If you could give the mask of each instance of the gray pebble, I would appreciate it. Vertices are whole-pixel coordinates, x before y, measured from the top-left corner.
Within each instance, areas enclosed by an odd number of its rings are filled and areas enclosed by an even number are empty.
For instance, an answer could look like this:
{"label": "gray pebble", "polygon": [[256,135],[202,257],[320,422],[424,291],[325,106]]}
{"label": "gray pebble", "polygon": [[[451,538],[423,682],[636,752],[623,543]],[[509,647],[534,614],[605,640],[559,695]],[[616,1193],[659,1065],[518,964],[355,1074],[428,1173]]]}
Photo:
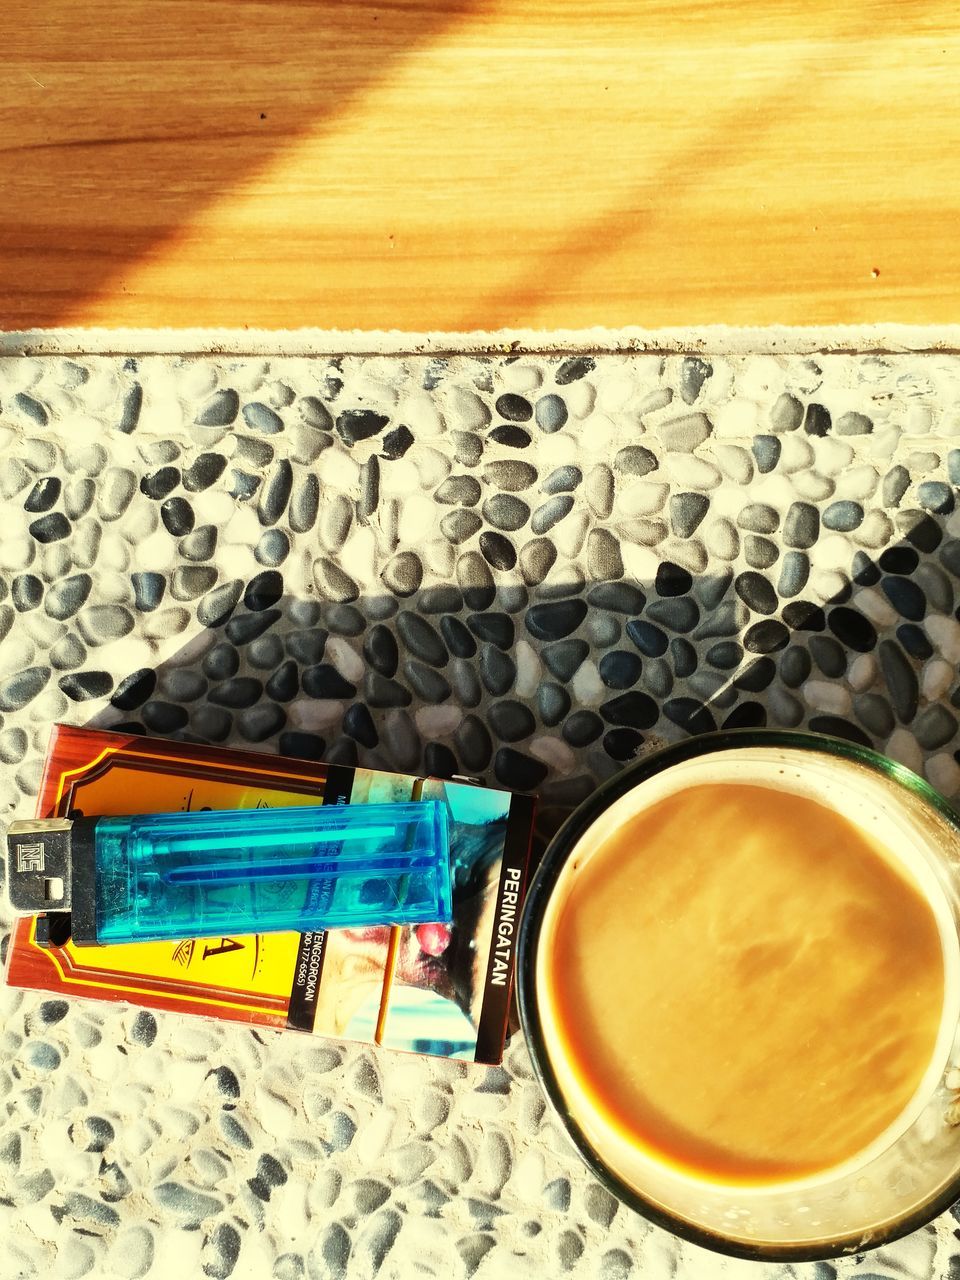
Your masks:
{"label": "gray pebble", "polygon": [[412,595],[419,589],[423,576],[423,568],[419,557],[413,551],[405,551],[394,555],[381,572],[381,579],[388,588],[398,596],[405,597]]}
{"label": "gray pebble", "polygon": [[251,402],[243,407],[243,418],[248,427],[268,435],[276,434],[282,431],[284,427],[283,419],[273,410],[260,402]]}
{"label": "gray pebble", "polygon": [[92,582],[90,575],[82,573],[61,580],[48,589],[44,603],[45,611],[52,617],[59,620],[64,620],[72,616],[85,602],[91,590]]}
{"label": "gray pebble", "polygon": [[808,642],[809,651],[821,672],[826,676],[832,679],[839,679],[845,674],[847,662],[846,651],[837,641],[828,636],[812,636]]}
{"label": "gray pebble", "polygon": [[920,745],[927,750],[932,751],[944,746],[954,737],[957,729],[957,719],[944,705],[934,704],[926,708],[918,717],[913,727],[913,731]]}
{"label": "gray pebble", "polygon": [[20,762],[27,750],[28,744],[27,735],[22,728],[15,727],[4,730],[0,735],[0,761],[9,765],[14,765]]}
{"label": "gray pebble", "polygon": [[780,520],[780,514],[774,508],[766,504],[758,503],[752,503],[744,507],[738,516],[737,523],[741,528],[759,534],[769,534],[775,532],[779,526]]}
{"label": "gray pebble", "polygon": [[201,1255],[203,1273],[215,1280],[226,1280],[233,1272],[239,1257],[241,1246],[241,1238],[236,1228],[227,1222],[219,1222],[206,1240]]}
{"label": "gray pebble", "polygon": [[901,648],[893,640],[882,640],[877,648],[881,666],[893,706],[901,723],[909,723],[916,714],[918,702],[918,683],[915,670],[905,657]]}
{"label": "gray pebble", "polygon": [[657,698],[663,699],[669,696],[673,687],[673,675],[669,663],[663,658],[648,659],[644,664],[642,676],[645,687]]}
{"label": "gray pebble", "polygon": [[[915,580],[925,594],[928,604],[935,610],[944,614],[952,612],[954,605],[954,594],[948,577],[936,564],[925,561],[918,566],[913,575]],[[943,559],[943,551],[940,558]]]}
{"label": "gray pebble", "polygon": [[811,548],[817,540],[819,533],[819,513],[816,507],[809,503],[797,501],[791,504],[784,519],[783,540],[788,546],[803,549]]}
{"label": "gray pebble", "polygon": [[277,462],[267,476],[260,493],[258,508],[258,516],[261,524],[265,526],[275,524],[284,513],[291,494],[293,475],[292,464],[285,458]]}
{"label": "gray pebble", "polygon": [[431,624],[418,614],[413,612],[401,612],[397,617],[397,630],[401,640],[416,657],[434,666],[444,666],[448,659],[447,650],[440,636]]}
{"label": "gray pebble", "polygon": [[541,653],[544,662],[552,674],[563,683],[570,683],[576,672],[589,655],[589,645],[584,641],[577,639],[569,639],[546,645]]}
{"label": "gray pebble", "polygon": [[459,545],[465,542],[475,535],[482,527],[483,522],[478,514],[472,510],[461,508],[449,512],[441,519],[440,526],[441,533],[454,545]]}
{"label": "gray pebble", "polygon": [[774,435],[756,435],[752,442],[752,450],[759,472],[765,474],[774,470],[779,460],[781,452],[781,441]]}
{"label": "gray pebble", "polygon": [[314,577],[317,585],[327,600],[336,603],[348,603],[359,598],[359,589],[356,583],[335,561],[328,557],[319,556],[314,563]]}
{"label": "gray pebble", "polygon": [[567,421],[568,413],[566,405],[561,396],[553,393],[541,397],[537,402],[535,409],[535,416],[538,426],[546,433],[551,434],[561,430]]}
{"label": "gray pebble", "polygon": [[217,540],[217,531],[214,525],[208,524],[196,528],[179,542],[178,549],[179,553],[182,557],[194,562],[198,562],[210,559],[215,552]]}
{"label": "gray pebble", "polygon": [[191,1221],[199,1222],[221,1211],[223,1207],[222,1201],[214,1197],[206,1195],[174,1181],[168,1181],[154,1187],[154,1197],[162,1207]]}
{"label": "gray pebble", "polygon": [[895,724],[894,716],[888,701],[881,696],[873,693],[864,693],[854,697],[853,701],[854,711],[861,723],[871,734],[880,739],[886,739],[893,731]]}
{"label": "gray pebble", "polygon": [[781,565],[781,570],[777,589],[780,596],[787,598],[795,596],[801,592],[805,586],[809,577],[810,567],[809,559],[805,553],[801,551],[792,550],[785,553]]}
{"label": "gray pebble", "polygon": [[12,499],[32,481],[32,475],[18,458],[7,457],[0,468],[0,494],[7,499]]}
{"label": "gray pebble", "polygon": [[450,697],[451,688],[447,680],[434,669],[419,661],[407,660],[403,665],[404,674],[415,694],[427,702],[433,704],[444,702]]}
{"label": "gray pebble", "polygon": [[925,510],[941,514],[948,515],[953,512],[955,505],[954,493],[950,485],[941,481],[926,480],[922,482],[917,488],[917,501],[919,506]]}
{"label": "gray pebble", "polygon": [[[527,462],[511,459],[494,461],[487,464],[483,472],[483,481],[495,489],[513,493],[523,491],[535,484],[537,479],[537,469]],[[475,502],[479,500],[481,492],[479,485],[477,485]],[[440,497],[438,491],[435,497]]]}
{"label": "gray pebble", "polygon": [[75,520],[85,515],[93,503],[96,493],[96,486],[94,481],[87,477],[81,477],[68,482],[64,490],[64,509],[68,519]]}
{"label": "gray pebble", "polygon": [[11,404],[16,410],[35,425],[43,427],[49,424],[49,416],[47,410],[38,400],[24,392],[19,392],[14,395]]}
{"label": "gray pebble", "polygon": [[598,1271],[598,1280],[627,1280],[633,1271],[633,1262],[630,1256],[624,1249],[610,1249],[601,1259]]}
{"label": "gray pebble", "polygon": [[734,635],[742,631],[749,621],[749,612],[745,605],[738,600],[724,600],[710,612],[694,634],[696,640]]}
{"label": "gray pebble", "polygon": [[848,500],[842,500],[833,503],[824,510],[822,517],[822,522],[825,528],[839,532],[850,532],[859,527],[864,518],[864,512],[862,507],[859,503]]}
{"label": "gray pebble", "polygon": [[573,509],[574,499],[568,495],[558,495],[549,499],[538,507],[533,513],[531,520],[531,530],[538,535],[545,534],[567,515]]}
{"label": "gray pebble", "polygon": [[776,544],[770,539],[749,533],[744,539],[744,556],[750,566],[756,569],[767,569],[775,563],[779,555],[779,550]]}
{"label": "gray pebble", "polygon": [[241,712],[238,723],[241,734],[247,741],[258,743],[280,731],[286,723],[286,713],[281,707],[272,703],[264,703]]}
{"label": "gray pebble", "polygon": [[642,477],[657,469],[659,465],[657,458],[650,450],[642,446],[627,446],[617,453],[614,460],[614,470],[622,474]]}
{"label": "gray pebble", "polygon": [[479,502],[481,495],[481,486],[475,477],[470,475],[451,475],[438,487],[434,494],[435,501],[449,505],[474,506]]}
{"label": "gray pebble", "polygon": [[[482,509],[485,520],[498,529],[510,532],[520,529],[530,517],[530,508],[526,502],[512,494],[495,494],[485,502]],[[546,531],[542,527],[533,526],[533,531],[538,534]],[[561,498],[554,501],[563,501]]]}
{"label": "gray pebble", "polygon": [[848,412],[841,415],[837,420],[834,426],[835,433],[839,436],[861,435],[873,433],[873,421],[865,415],[855,412]]}
{"label": "gray pebble", "polygon": [[791,688],[797,688],[807,679],[811,671],[812,665],[810,656],[807,650],[798,645],[792,645],[784,651],[780,660],[780,676],[785,685]]}
{"label": "gray pebble", "polygon": [[709,499],[700,493],[683,492],[671,495],[669,507],[672,530],[677,537],[688,538],[692,536],[709,510]]}
{"label": "gray pebble", "polygon": [[591,510],[597,519],[605,520],[611,515],[614,499],[614,476],[610,468],[603,462],[593,467],[588,474],[584,487],[584,495]]}
{"label": "gray pebble", "polygon": [[615,580],[623,576],[624,568],[619,545],[615,537],[608,530],[595,528],[588,535],[586,549],[587,572],[592,580],[599,581]]}
{"label": "gray pebble", "polygon": [[82,609],[78,615],[78,625],[84,640],[91,645],[97,645],[121,638],[133,630],[134,620],[130,611],[121,605],[93,605]]}
{"label": "gray pebble", "polygon": [[768,701],[774,724],[789,728],[795,727],[801,723],[804,713],[802,704],[792,694],[774,684],[769,690]]}
{"label": "gray pebble", "polygon": [[568,464],[555,469],[546,478],[539,487],[543,493],[550,495],[572,491],[581,483],[583,477],[581,469],[577,466]]}
{"label": "gray pebble", "polygon": [[647,608],[647,616],[655,622],[676,631],[687,632],[693,629],[699,621],[700,613],[696,604],[690,597],[674,597],[652,601]]}
{"label": "gray pebble", "polygon": [[214,427],[228,426],[236,419],[239,408],[239,396],[235,390],[228,388],[214,393],[207,399],[195,418],[196,425]]}
{"label": "gray pebble", "polygon": [[773,432],[782,433],[798,429],[803,421],[804,413],[803,407],[800,401],[790,394],[782,393],[770,410],[770,419]]}
{"label": "gray pebble", "polygon": [[480,676],[485,687],[493,696],[502,696],[508,692],[516,679],[516,667],[512,658],[495,646],[487,644],[482,647],[480,655]]}
{"label": "gray pebble", "polygon": [[310,530],[316,521],[319,505],[319,482],[313,471],[303,474],[292,492],[289,507],[289,519],[291,529],[296,532],[305,532]]}
{"label": "gray pebble", "polygon": [[659,434],[665,449],[678,452],[691,452],[708,439],[712,432],[712,425],[704,413],[693,413],[676,418],[669,422],[660,424]]}
{"label": "gray pebble", "polygon": [[736,688],[732,686],[729,676],[720,672],[701,670],[690,676],[687,681],[687,688],[698,698],[716,708],[724,709],[734,705],[738,696]]}
{"label": "gray pebble", "polygon": [[178,567],[174,572],[171,581],[171,593],[176,600],[187,601],[195,599],[213,587],[217,579],[217,570],[211,566],[192,565]]}
{"label": "gray pebble", "polygon": [[474,467],[480,463],[483,451],[483,439],[473,431],[455,430],[451,434],[456,460],[461,466]]}
{"label": "gray pebble", "polygon": [[911,482],[911,477],[909,472],[903,465],[897,464],[889,470],[883,480],[882,491],[883,505],[888,508],[894,508],[898,507]]}
{"label": "gray pebble", "polygon": [[493,604],[496,597],[496,590],[490,569],[478,552],[467,552],[460,556],[457,563],[457,579],[466,605],[471,611],[482,612]]}
{"label": "gray pebble", "polygon": [[[352,637],[362,634],[366,627],[366,623],[362,613],[351,604],[337,603],[325,605],[321,618],[328,629],[336,634]],[[372,602],[367,601],[368,610]],[[388,612],[383,616],[391,616]]]}

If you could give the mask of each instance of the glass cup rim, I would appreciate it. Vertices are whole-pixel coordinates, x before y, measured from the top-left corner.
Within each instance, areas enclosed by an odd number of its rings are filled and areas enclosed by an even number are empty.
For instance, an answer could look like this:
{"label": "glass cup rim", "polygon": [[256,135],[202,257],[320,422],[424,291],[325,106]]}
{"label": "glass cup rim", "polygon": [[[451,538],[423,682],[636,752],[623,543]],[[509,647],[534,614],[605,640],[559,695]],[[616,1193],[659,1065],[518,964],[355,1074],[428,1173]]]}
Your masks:
{"label": "glass cup rim", "polygon": [[[516,984],[519,1015],[535,1076],[550,1106],[581,1157],[598,1181],[621,1203],[681,1239],[724,1255],[760,1261],[820,1261],[862,1251],[862,1234],[854,1233],[819,1246],[740,1241],[708,1230],[670,1213],[628,1184],[605,1163],[568,1110],[550,1063],[540,1018],[536,990],[536,956],[545,908],[568,856],[599,813],[648,778],[672,766],[711,752],[750,747],[777,747],[830,754],[868,767],[912,791],[960,831],[960,816],[955,808],[920,775],[874,750],[846,739],[799,730],[746,729],[718,731],[668,745],[630,764],[601,785],[573,811],[549,842],[528,888],[518,930],[516,965]],[[960,1166],[955,1176],[939,1194],[877,1235],[869,1247],[871,1251],[920,1229],[949,1208],[960,1196]]]}

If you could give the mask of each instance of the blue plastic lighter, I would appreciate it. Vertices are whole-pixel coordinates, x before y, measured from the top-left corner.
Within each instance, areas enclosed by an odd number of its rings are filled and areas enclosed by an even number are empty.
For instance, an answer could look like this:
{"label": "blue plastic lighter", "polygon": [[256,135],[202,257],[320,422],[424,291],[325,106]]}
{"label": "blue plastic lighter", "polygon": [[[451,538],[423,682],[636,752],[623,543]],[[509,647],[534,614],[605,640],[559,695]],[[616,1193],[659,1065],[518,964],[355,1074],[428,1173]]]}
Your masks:
{"label": "blue plastic lighter", "polygon": [[254,933],[449,921],[453,911],[446,807],[436,800],[392,803],[187,812],[121,817],[32,820],[12,823],[7,835],[8,891],[14,911],[23,914],[70,912],[72,939],[79,945],[123,943]]}

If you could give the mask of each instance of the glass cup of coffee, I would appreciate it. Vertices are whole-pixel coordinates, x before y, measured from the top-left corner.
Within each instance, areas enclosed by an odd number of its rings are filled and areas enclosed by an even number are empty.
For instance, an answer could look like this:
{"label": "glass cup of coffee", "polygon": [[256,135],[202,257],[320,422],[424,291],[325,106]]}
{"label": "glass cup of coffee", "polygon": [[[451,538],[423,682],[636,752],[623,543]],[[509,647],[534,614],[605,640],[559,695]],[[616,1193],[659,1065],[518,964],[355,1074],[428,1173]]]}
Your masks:
{"label": "glass cup of coffee", "polygon": [[902,766],[849,742],[794,732],[741,731],[695,738],[633,763],[580,806],[549,845],[528,892],[519,934],[517,976],[521,1018],[538,1078],[563,1126],[594,1173],[622,1201],[683,1238],[729,1254],[762,1259],[809,1260],[868,1250],[926,1224],[960,1197],[960,818],[927,783]]}

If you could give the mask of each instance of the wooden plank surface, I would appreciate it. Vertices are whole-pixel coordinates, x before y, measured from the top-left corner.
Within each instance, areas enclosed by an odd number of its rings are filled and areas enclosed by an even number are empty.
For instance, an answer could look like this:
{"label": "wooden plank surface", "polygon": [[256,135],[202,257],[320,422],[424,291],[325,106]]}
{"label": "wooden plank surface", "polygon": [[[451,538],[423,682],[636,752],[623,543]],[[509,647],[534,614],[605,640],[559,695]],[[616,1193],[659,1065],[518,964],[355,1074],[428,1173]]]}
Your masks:
{"label": "wooden plank surface", "polygon": [[445,329],[783,323],[944,323],[960,319],[960,261],[955,244],[960,210],[960,17],[945,0],[738,0],[511,0],[391,0],[35,0],[8,10],[0,58],[0,329],[56,325],[225,325]]}

